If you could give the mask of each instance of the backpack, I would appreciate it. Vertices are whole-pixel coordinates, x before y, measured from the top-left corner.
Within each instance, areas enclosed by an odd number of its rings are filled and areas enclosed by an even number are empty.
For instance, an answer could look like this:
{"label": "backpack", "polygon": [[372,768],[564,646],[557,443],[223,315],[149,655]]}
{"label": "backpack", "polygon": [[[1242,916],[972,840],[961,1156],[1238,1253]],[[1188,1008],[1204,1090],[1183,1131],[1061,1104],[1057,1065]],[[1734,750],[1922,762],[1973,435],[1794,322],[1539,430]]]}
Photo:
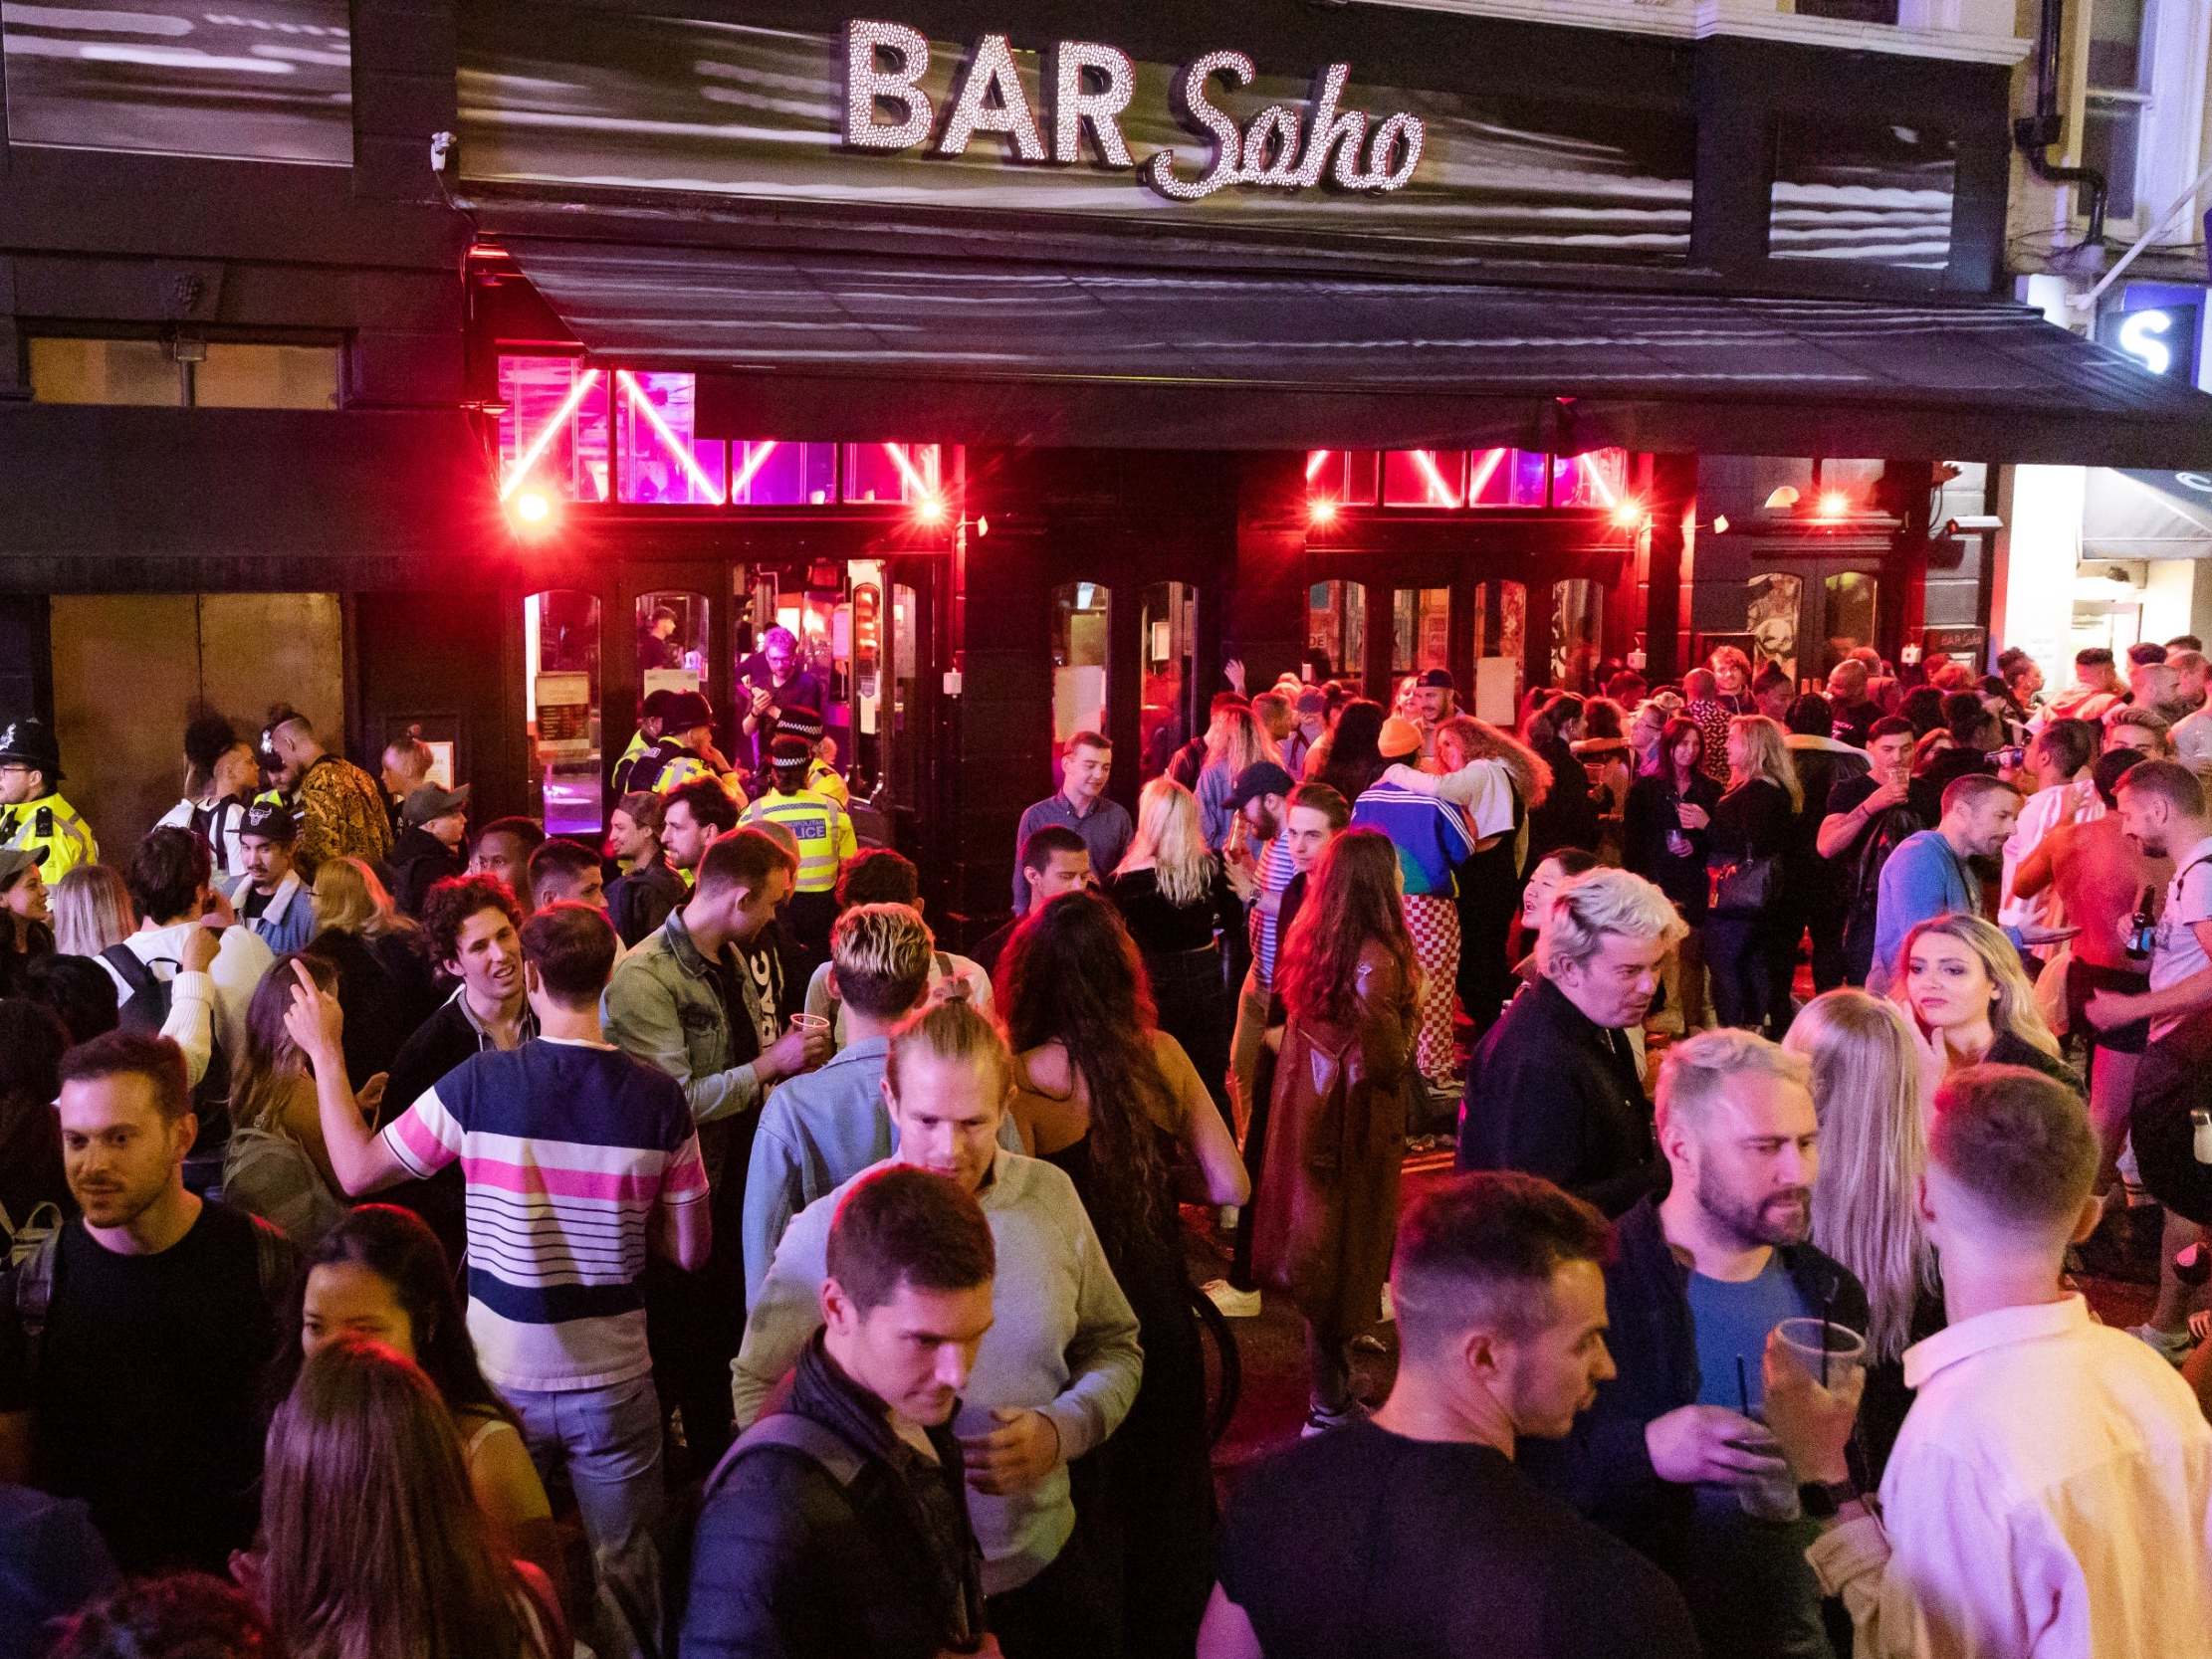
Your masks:
{"label": "backpack", "polygon": [[63,1223],[62,1211],[53,1201],[43,1201],[33,1206],[20,1225],[15,1222],[4,1206],[0,1206],[0,1234],[5,1234],[6,1265],[11,1270],[43,1246],[46,1240],[58,1231]]}
{"label": "backpack", "polygon": [[[227,1104],[230,1092],[230,1075],[217,1024],[211,1018],[209,1060],[202,1078],[193,1091],[191,1102],[200,1130],[187,1160],[187,1185],[205,1197],[218,1183],[222,1149],[228,1138]],[[158,1036],[172,1011],[173,979],[163,979],[124,942],[105,948],[101,955],[122,979],[130,992],[117,1013],[119,1028]]]}
{"label": "backpack", "polygon": [[[15,1257],[0,1284],[0,1298],[13,1315],[23,1339],[24,1376],[36,1377],[53,1295],[62,1229],[58,1223]],[[248,1217],[254,1229],[258,1281],[264,1298],[272,1311],[281,1309],[293,1283],[298,1264],[296,1252],[284,1232],[255,1217]],[[27,1233],[41,1211],[35,1211],[24,1229]]]}
{"label": "backpack", "polygon": [[1863,838],[1854,868],[1848,916],[1871,924],[1875,918],[1881,871],[1896,847],[1925,827],[1909,806],[1901,803],[1874,820]]}

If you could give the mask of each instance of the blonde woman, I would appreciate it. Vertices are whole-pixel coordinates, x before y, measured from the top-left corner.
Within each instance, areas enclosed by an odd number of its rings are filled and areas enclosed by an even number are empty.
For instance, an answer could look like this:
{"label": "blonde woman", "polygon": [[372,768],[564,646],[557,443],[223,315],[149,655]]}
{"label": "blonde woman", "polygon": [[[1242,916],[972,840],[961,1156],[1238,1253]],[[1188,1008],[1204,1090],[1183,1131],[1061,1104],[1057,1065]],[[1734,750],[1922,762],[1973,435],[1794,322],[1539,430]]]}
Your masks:
{"label": "blonde woman", "polygon": [[1281,763],[1278,747],[1246,704],[1229,704],[1216,712],[1206,736],[1205,756],[1196,789],[1205,846],[1217,853],[1225,847],[1234,815],[1226,805],[1236,777],[1248,766],[1262,759]]}
{"label": "blonde woman", "polygon": [[1920,1046],[1902,1009],[1864,990],[1845,988],[1818,995],[1799,1013],[1782,1046],[1810,1061],[1819,1132],[1820,1160],[1812,1197],[1813,1242],[1857,1276],[1869,1298],[1869,1372],[1858,1428],[1877,1481],[1910,1403],[1900,1360],[1905,1348],[1942,1327],[1942,1304],[1935,1259],[1920,1219],[1916,1186],[1925,1166],[1927,1094],[1919,1060]]}
{"label": "blonde woman", "polygon": [[317,872],[313,893],[317,932],[309,949],[335,966],[338,998],[345,1017],[343,1040],[349,1077],[358,1085],[377,1072],[389,1070],[402,1044],[435,1009],[438,1000],[420,926],[400,913],[371,866],[354,856],[327,859]]}
{"label": "blonde woman", "polygon": [[1726,754],[1729,775],[1725,791],[1711,813],[1707,861],[1713,880],[1713,900],[1704,929],[1705,955],[1712,981],[1712,998],[1718,1022],[1779,1036],[1789,1024],[1788,981],[1796,943],[1777,921],[1779,886],[1802,793],[1780,725],[1767,717],[1741,714],[1728,720]]}
{"label": "blonde woman", "polygon": [[137,931],[138,923],[123,875],[111,867],[99,863],[78,865],[66,873],[51,894],[57,950],[66,954],[97,956]]}
{"label": "blonde woman", "polygon": [[2013,943],[2003,933],[1978,917],[1956,914],[1921,923],[1907,933],[1892,974],[1891,994],[1909,1015],[1930,1090],[1951,1070],[1982,1063],[2019,1065],[2042,1071],[2081,1093],[2083,1083],[2061,1057],[2060,1045],[2043,1018]]}
{"label": "blonde woman", "polygon": [[1199,801],[1188,788],[1165,776],[1151,780],[1141,791],[1135,836],[1107,889],[1137,946],[1158,1007],[1160,1028],[1181,1044],[1222,1111],[1228,1104],[1224,1079],[1228,1068],[1230,1016],[1217,933],[1232,934],[1242,926],[1242,913],[1218,859],[1201,835]]}

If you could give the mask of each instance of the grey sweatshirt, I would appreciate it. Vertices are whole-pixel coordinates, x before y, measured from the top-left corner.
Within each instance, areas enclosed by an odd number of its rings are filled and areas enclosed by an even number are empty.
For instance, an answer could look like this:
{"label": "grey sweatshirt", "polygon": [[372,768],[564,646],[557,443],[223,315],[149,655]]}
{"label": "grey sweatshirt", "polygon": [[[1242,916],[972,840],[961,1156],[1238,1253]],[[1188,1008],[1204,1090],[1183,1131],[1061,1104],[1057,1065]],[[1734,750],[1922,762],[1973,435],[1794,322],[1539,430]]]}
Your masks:
{"label": "grey sweatshirt", "polygon": [[[971,1520],[984,1553],[986,1593],[1001,1594],[1030,1580],[1053,1561],[1073,1531],[1074,1515],[1065,1463],[1092,1450],[1118,1427],[1133,1403],[1143,1372],[1137,1318],[1111,1271],[1072,1181],[1052,1164],[1000,1149],[978,1200],[993,1231],[997,1262],[994,1291],[995,1325],[981,1344],[955,1428],[964,1435],[996,1429],[994,1407],[1035,1408],[1051,1418],[1059,1433],[1064,1462],[1035,1487],[1008,1497],[968,1493]],[[793,1217],[752,1304],[740,1354],[732,1366],[737,1428],[748,1428],[821,1323],[818,1306],[829,1225],[849,1180]]]}

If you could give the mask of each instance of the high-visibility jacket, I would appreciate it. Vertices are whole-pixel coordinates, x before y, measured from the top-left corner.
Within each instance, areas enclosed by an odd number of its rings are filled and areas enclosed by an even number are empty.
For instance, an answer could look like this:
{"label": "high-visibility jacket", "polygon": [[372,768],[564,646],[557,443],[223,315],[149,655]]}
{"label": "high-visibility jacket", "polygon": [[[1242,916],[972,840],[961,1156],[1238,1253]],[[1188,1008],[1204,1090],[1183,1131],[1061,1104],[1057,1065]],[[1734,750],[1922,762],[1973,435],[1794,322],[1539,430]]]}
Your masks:
{"label": "high-visibility jacket", "polygon": [[849,789],[845,778],[825,761],[817,758],[810,764],[805,786],[809,789],[824,795],[849,811]]}
{"label": "high-visibility jacket", "polygon": [[812,788],[802,788],[795,792],[771,791],[747,808],[741,818],[748,826],[775,822],[791,833],[798,842],[800,860],[794,891],[802,893],[821,893],[833,891],[843,862],[857,854],[857,841],[850,817],[836,801]]}
{"label": "high-visibility jacket", "polygon": [[632,790],[631,775],[637,761],[654,743],[641,728],[635,732],[613,768],[612,777],[613,790],[616,798]]}
{"label": "high-visibility jacket", "polygon": [[0,847],[32,851],[39,856],[42,881],[50,889],[72,868],[99,860],[97,841],[82,815],[56,792],[20,805],[0,809]]}

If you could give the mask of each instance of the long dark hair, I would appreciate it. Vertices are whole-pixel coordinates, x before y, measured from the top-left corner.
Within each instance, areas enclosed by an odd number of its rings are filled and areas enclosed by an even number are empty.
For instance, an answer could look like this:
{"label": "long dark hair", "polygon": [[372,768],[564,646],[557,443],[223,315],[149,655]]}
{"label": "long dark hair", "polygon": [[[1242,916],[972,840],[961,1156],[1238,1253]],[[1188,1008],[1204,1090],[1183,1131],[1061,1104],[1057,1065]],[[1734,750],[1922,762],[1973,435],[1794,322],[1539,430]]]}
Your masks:
{"label": "long dark hair", "polygon": [[342,1338],[309,1359],[269,1430],[262,1500],[263,1597],[272,1625],[295,1659],[523,1659],[537,1650],[517,1601],[518,1581],[474,1496],[454,1421],[425,1372],[382,1344]]}
{"label": "long dark hair", "polygon": [[1350,1023],[1357,1009],[1355,973],[1360,952],[1370,941],[1381,942],[1391,953],[1409,987],[1416,978],[1413,942],[1404,919],[1397,852],[1391,840],[1379,830],[1357,826],[1333,838],[1310,872],[1308,896],[1283,945],[1276,981],[1291,1019],[1336,1024]]}
{"label": "long dark hair", "polygon": [[1088,1109],[1091,1172],[1099,1212],[1092,1216],[1110,1256],[1119,1259],[1130,1244],[1156,1234],[1169,1205],[1169,1169],[1152,1125],[1173,1122],[1174,1096],[1152,1045],[1157,1012],[1139,952],[1112,904],[1092,894],[1064,895],[1033,911],[1015,932],[999,966],[996,998],[1016,1053],[1058,1041],[1084,1088]]}
{"label": "long dark hair", "polygon": [[1684,737],[1694,737],[1698,743],[1698,758],[1691,763],[1689,770],[1693,777],[1701,769],[1705,742],[1703,728],[1693,720],[1677,714],[1666,721],[1654,751],[1653,764],[1645,774],[1660,778],[1670,786],[1677,785],[1677,766],[1672,751]]}
{"label": "long dark hair", "polygon": [[1357,800],[1387,768],[1388,763],[1380,754],[1378,742],[1387,712],[1380,704],[1363,698],[1346,703],[1330,735],[1328,753],[1317,780],[1336,788],[1348,802]]}
{"label": "long dark hair", "polygon": [[280,1401],[291,1392],[304,1364],[302,1335],[307,1277],[318,1266],[351,1265],[364,1268],[386,1282],[410,1321],[417,1362],[432,1381],[452,1414],[496,1415],[520,1429],[519,1420],[483,1374],[454,1284],[453,1269],[436,1234],[418,1215],[396,1205],[371,1203],[354,1207],[334,1226],[301,1268],[292,1297],[287,1341],[281,1345],[271,1369],[271,1401]]}

